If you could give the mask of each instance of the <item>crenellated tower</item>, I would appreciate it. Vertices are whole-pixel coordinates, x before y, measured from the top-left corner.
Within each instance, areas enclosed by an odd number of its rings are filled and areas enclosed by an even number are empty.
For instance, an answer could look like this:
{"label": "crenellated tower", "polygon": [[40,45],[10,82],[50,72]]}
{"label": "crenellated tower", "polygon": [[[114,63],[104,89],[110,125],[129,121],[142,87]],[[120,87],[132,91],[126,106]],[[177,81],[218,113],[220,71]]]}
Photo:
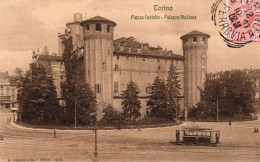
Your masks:
{"label": "crenellated tower", "polygon": [[208,38],[210,38],[210,35],[200,32],[195,30],[181,37],[183,46],[183,53],[185,58],[184,65],[184,99],[185,97],[184,110],[185,108],[184,115],[185,119],[187,122],[188,114],[188,108],[190,108],[197,105],[196,104],[200,101],[200,92],[199,88],[203,89],[203,86],[205,79],[207,71],[207,56],[208,42]]}
{"label": "crenellated tower", "polygon": [[81,22],[81,26],[83,27],[84,49],[85,49],[85,80],[90,84],[92,89],[95,90],[98,102],[102,102],[113,105],[113,75],[112,71],[113,59],[113,46],[114,28],[116,25],[116,23],[112,21],[99,16],[97,16],[90,19]]}

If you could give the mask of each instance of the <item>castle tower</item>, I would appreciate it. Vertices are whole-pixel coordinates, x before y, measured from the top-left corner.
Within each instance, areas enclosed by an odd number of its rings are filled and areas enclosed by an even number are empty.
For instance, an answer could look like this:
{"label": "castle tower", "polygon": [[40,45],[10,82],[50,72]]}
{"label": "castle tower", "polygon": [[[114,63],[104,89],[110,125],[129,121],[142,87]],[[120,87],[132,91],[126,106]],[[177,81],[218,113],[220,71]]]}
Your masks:
{"label": "castle tower", "polygon": [[113,105],[113,77],[112,68],[113,64],[112,60],[113,56],[113,44],[114,28],[117,24],[114,22],[99,16],[97,16],[90,19],[83,21],[81,24],[83,28],[84,41],[85,57],[85,69],[86,67],[85,76],[85,80],[90,84],[91,88],[95,91],[97,98],[98,103],[102,102]]}
{"label": "castle tower", "polygon": [[195,30],[181,37],[183,46],[183,51],[185,59],[184,64],[184,95],[185,99],[184,108],[185,108],[184,113],[185,120],[187,121],[188,115],[188,108],[190,108],[197,105],[196,104],[200,101],[200,92],[199,88],[203,89],[203,86],[205,79],[207,71],[207,56],[208,42],[208,38],[210,38],[210,35],[200,32]]}
{"label": "castle tower", "polygon": [[65,34],[58,34],[58,55],[61,56],[62,56],[63,53],[65,48],[62,42],[65,38],[66,37],[72,37],[73,50],[76,50],[77,46],[78,47],[84,46],[83,35],[83,30],[81,25],[80,24],[82,21],[82,14],[78,13],[77,13],[75,14],[74,15],[74,21],[66,24]]}

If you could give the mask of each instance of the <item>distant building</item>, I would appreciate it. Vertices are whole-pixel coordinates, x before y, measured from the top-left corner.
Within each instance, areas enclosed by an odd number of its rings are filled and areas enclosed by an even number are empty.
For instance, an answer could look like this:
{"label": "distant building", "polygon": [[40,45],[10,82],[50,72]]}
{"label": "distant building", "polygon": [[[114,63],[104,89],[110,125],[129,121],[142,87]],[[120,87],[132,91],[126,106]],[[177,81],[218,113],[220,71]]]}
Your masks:
{"label": "distant building", "polygon": [[11,83],[11,77],[7,74],[9,73],[0,72],[0,109],[3,110],[12,108],[17,107],[17,89],[16,84]]}
{"label": "distant building", "polygon": [[44,62],[55,71],[52,75],[56,75],[55,86],[59,95],[60,85],[58,82],[65,78],[61,70],[65,68],[62,65],[62,55],[64,51],[64,46],[62,42],[65,38],[72,37],[73,49],[77,55],[82,55],[83,60],[79,61],[79,66],[84,67],[84,74],[81,74],[85,81],[89,83],[96,94],[98,102],[103,102],[111,105],[121,111],[122,94],[130,80],[138,84],[139,89],[141,92],[138,97],[141,101],[142,109],[141,108],[142,117],[146,112],[146,102],[149,98],[150,88],[156,76],[158,76],[166,81],[170,64],[175,65],[178,69],[181,86],[181,108],[186,111],[185,116],[187,120],[187,108],[195,106],[199,100],[199,92],[198,87],[203,88],[203,84],[206,73],[207,66],[207,51],[209,35],[198,31],[194,31],[182,36],[184,56],[176,54],[161,47],[153,47],[146,43],[139,42],[133,37],[124,37],[114,40],[114,28],[117,24],[111,20],[98,16],[83,21],[80,13],[74,14],[74,21],[66,24],[67,29],[64,34],[58,34],[58,56],[41,56],[37,57],[37,62]]}

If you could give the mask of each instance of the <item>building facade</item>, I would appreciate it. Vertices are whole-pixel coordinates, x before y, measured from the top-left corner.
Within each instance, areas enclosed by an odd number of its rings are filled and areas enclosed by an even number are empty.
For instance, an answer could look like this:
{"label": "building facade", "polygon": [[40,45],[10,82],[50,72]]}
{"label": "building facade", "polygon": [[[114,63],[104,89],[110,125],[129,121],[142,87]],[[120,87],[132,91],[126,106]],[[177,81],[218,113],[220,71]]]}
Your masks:
{"label": "building facade", "polygon": [[16,107],[17,107],[17,93],[18,89],[17,88],[15,83],[14,85],[11,81],[11,77],[6,73],[0,72],[0,108],[1,110],[10,109]]}
{"label": "building facade", "polygon": [[[114,40],[114,30],[117,24],[111,20],[98,16],[82,21],[82,15],[78,13],[74,15],[74,21],[66,25],[67,28],[64,34],[58,34],[58,56],[60,60],[53,59],[53,62],[58,62],[62,63],[62,55],[64,51],[64,46],[61,41],[66,38],[71,37],[73,41],[73,50],[84,57],[83,62],[78,66],[84,66],[85,70],[84,74],[84,80],[90,84],[92,89],[96,94],[98,103],[104,103],[109,104],[121,111],[122,94],[130,80],[134,81],[138,86],[141,93],[138,97],[140,99],[142,107],[141,112],[142,116],[146,114],[146,103],[150,96],[150,88],[153,83],[156,76],[157,76],[166,81],[170,65],[172,64],[177,67],[179,74],[179,78],[181,86],[181,100],[180,102],[182,110],[186,110],[185,117],[187,120],[187,108],[196,105],[199,100],[199,88],[203,88],[203,84],[206,73],[207,63],[207,51],[209,35],[196,31],[187,34],[181,37],[183,45],[184,56],[176,54],[160,47],[152,47],[147,43],[139,42],[133,37],[124,37]],[[56,84],[58,95],[60,88],[58,82],[62,80],[58,79]],[[61,69],[56,78],[61,78]],[[64,68],[60,66],[56,69]]]}

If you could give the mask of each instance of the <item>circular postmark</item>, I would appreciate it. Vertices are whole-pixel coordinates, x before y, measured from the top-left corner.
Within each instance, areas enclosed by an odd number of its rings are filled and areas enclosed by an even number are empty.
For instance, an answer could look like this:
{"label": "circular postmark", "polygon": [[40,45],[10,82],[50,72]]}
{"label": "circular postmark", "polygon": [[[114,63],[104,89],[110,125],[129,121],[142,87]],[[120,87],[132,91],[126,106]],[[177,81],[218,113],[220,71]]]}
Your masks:
{"label": "circular postmark", "polygon": [[260,42],[260,0],[219,0],[213,4],[212,9],[211,7],[212,20],[215,26],[219,27],[219,33],[223,38],[229,47],[239,48],[250,42]]}

